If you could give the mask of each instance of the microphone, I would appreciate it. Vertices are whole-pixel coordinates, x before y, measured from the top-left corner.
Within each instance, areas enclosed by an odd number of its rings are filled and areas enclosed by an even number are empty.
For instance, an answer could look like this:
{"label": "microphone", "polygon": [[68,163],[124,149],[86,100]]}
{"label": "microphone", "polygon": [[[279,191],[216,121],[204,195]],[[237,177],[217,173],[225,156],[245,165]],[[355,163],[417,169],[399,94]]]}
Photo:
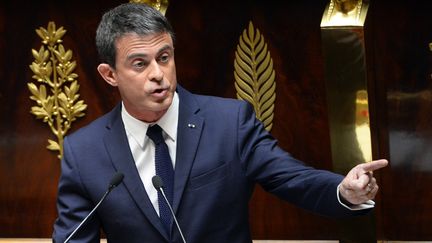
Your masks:
{"label": "microphone", "polygon": [[92,210],[76,228],[69,236],[64,242],[65,243],[69,242],[69,241],[76,233],[87,220],[96,210],[105,199],[110,192],[121,183],[124,177],[123,173],[119,172],[117,172],[111,179],[107,190],[95,207]]}
{"label": "microphone", "polygon": [[156,175],[152,177],[152,182],[155,189],[159,192],[161,192],[162,195],[169,208],[170,211],[178,230],[182,239],[184,243],[186,243],[186,241],[183,234],[181,229],[179,225],[176,217],[173,211],[172,207],[169,202],[163,190],[163,182],[160,176]]}

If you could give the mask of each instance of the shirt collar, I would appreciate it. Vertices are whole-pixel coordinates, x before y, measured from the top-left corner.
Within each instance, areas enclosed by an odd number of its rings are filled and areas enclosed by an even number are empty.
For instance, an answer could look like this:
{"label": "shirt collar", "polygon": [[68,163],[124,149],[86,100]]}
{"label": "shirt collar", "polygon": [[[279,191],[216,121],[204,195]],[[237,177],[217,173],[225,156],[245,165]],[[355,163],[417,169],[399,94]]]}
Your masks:
{"label": "shirt collar", "polygon": [[126,110],[122,101],[122,109],[121,114],[125,129],[128,137],[133,137],[139,145],[143,148],[147,140],[146,132],[149,126],[154,124],[158,124],[163,130],[166,135],[165,137],[175,142],[177,135],[178,116],[179,108],[179,100],[177,92],[175,91],[172,103],[165,114],[155,123],[147,123],[139,120],[135,118],[126,111]]}

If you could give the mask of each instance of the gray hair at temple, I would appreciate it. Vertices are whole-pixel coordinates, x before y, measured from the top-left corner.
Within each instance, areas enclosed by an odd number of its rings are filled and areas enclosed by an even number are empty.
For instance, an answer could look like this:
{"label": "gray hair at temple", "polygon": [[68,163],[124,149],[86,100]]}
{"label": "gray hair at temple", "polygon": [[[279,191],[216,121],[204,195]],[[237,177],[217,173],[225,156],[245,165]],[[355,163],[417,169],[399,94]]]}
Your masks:
{"label": "gray hair at temple", "polygon": [[115,44],[117,39],[131,33],[134,33],[140,35],[147,35],[159,33],[168,33],[174,41],[174,32],[169,22],[159,11],[148,5],[140,3],[124,3],[110,10],[103,15],[96,32],[96,46],[101,62],[109,64],[113,68],[115,68],[116,52]]}

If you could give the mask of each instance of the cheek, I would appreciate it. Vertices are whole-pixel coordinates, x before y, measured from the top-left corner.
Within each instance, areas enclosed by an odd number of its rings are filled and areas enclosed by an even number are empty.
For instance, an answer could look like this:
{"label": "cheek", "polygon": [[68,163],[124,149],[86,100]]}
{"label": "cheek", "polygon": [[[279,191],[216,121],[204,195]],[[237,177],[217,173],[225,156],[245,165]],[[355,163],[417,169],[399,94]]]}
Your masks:
{"label": "cheek", "polygon": [[125,82],[119,83],[118,87],[120,91],[129,96],[135,96],[144,95],[146,90],[147,90],[147,86],[145,81],[139,81],[145,79],[134,78],[130,78]]}
{"label": "cheek", "polygon": [[166,75],[168,79],[169,79],[170,83],[175,83],[176,81],[176,70],[174,64],[172,68],[171,66],[168,70],[167,68]]}

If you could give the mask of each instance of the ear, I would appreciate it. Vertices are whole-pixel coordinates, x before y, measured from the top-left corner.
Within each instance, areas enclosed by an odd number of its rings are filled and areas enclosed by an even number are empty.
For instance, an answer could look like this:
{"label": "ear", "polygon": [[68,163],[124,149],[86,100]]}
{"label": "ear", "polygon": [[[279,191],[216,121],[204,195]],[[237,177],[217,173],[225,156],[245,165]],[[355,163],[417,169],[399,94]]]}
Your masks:
{"label": "ear", "polygon": [[116,86],[118,85],[117,81],[115,77],[115,74],[113,70],[110,65],[105,63],[101,63],[98,67],[97,69],[99,73],[106,82],[112,86]]}

